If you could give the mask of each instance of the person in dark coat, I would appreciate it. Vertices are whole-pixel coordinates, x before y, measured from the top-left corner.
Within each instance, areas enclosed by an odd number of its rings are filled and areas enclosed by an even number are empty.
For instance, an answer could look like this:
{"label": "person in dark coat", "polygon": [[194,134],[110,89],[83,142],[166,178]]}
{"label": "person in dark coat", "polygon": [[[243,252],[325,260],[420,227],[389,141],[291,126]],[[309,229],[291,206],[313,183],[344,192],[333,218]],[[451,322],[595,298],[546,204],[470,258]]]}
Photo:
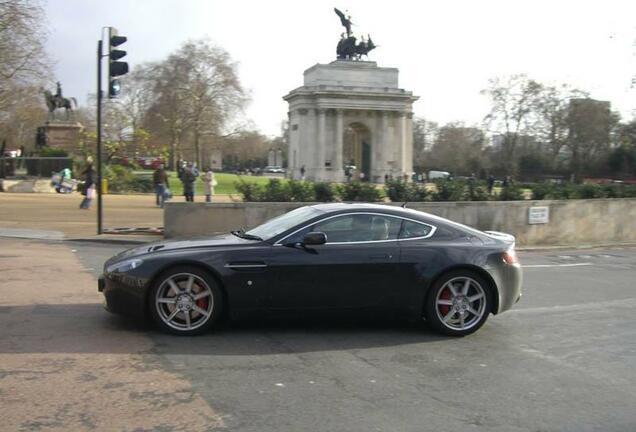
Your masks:
{"label": "person in dark coat", "polygon": [[487,190],[489,195],[492,195],[492,193],[494,185],[495,180],[493,176],[491,175],[489,175],[487,179]]}
{"label": "person in dark coat", "polygon": [[92,159],[88,159],[88,164],[86,168],[82,173],[84,177],[84,189],[82,193],[85,196],[80,205],[80,209],[89,209],[90,205],[96,194],[95,173],[92,163]]}
{"label": "person in dark coat", "polygon": [[183,189],[186,202],[194,202],[194,183],[196,179],[196,175],[193,171],[192,165],[188,165],[184,170],[182,174],[181,180],[183,184]]}
{"label": "person in dark coat", "polygon": [[156,206],[163,208],[166,192],[169,187],[168,176],[164,169],[164,165],[160,164],[153,174],[153,182],[155,190],[156,198]]}

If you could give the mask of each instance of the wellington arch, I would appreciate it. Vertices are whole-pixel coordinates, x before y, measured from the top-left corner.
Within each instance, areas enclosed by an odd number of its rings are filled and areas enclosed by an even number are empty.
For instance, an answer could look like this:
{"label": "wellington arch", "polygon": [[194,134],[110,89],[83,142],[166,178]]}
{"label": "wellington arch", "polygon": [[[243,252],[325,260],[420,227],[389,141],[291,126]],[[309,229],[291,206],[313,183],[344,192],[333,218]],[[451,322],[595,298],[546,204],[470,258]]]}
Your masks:
{"label": "wellington arch", "polygon": [[283,98],[289,103],[289,126],[288,175],[293,178],[300,179],[303,166],[306,179],[321,181],[345,181],[345,166],[356,166],[353,176],[381,184],[387,175],[397,179],[412,173],[413,146],[412,105],[419,98],[408,91],[398,88],[398,68],[378,67],[375,62],[348,60],[338,60],[328,64],[317,64],[304,72],[304,85],[292,91]]}

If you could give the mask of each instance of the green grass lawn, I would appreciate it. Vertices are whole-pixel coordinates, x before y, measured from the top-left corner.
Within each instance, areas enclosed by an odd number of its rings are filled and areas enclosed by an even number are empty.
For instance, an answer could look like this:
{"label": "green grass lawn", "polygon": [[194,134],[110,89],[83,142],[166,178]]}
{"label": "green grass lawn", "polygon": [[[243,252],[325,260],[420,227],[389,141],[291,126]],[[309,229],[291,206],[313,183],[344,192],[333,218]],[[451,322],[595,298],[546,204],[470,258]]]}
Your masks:
{"label": "green grass lawn", "polygon": [[[247,182],[251,183],[266,184],[271,177],[261,176],[240,176],[235,174],[223,173],[215,173],[215,178],[218,184],[215,188],[215,194],[233,194],[238,196],[238,193],[235,187],[235,183],[241,179]],[[169,177],[170,189],[174,197],[183,195],[183,185],[182,183],[174,172],[169,172]],[[195,196],[199,195],[199,196],[203,195],[203,180],[202,182],[203,173],[195,180]]]}

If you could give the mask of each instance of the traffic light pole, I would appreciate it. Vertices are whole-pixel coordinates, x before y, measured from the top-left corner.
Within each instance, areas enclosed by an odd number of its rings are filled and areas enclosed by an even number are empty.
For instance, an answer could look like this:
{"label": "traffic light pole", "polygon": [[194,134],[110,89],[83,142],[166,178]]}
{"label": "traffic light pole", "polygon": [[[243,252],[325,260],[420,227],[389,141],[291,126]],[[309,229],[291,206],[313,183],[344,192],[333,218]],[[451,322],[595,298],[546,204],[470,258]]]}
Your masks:
{"label": "traffic light pole", "polygon": [[100,235],[103,233],[102,218],[102,145],[101,126],[102,104],[102,40],[99,39],[97,49],[97,106],[96,123],[97,133],[96,135],[97,153],[96,157],[97,161],[97,185],[96,189],[97,193],[97,234]]}

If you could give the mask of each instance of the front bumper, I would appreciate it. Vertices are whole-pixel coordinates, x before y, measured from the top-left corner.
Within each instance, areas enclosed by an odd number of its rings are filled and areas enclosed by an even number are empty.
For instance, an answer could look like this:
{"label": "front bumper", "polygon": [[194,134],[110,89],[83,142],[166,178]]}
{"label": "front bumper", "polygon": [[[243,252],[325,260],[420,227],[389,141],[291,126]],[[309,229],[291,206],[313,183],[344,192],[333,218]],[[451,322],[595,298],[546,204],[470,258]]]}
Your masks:
{"label": "front bumper", "polygon": [[110,312],[135,318],[146,318],[146,295],[147,291],[144,281],[127,275],[103,275],[98,278],[98,291],[103,293],[105,301],[104,308]]}

